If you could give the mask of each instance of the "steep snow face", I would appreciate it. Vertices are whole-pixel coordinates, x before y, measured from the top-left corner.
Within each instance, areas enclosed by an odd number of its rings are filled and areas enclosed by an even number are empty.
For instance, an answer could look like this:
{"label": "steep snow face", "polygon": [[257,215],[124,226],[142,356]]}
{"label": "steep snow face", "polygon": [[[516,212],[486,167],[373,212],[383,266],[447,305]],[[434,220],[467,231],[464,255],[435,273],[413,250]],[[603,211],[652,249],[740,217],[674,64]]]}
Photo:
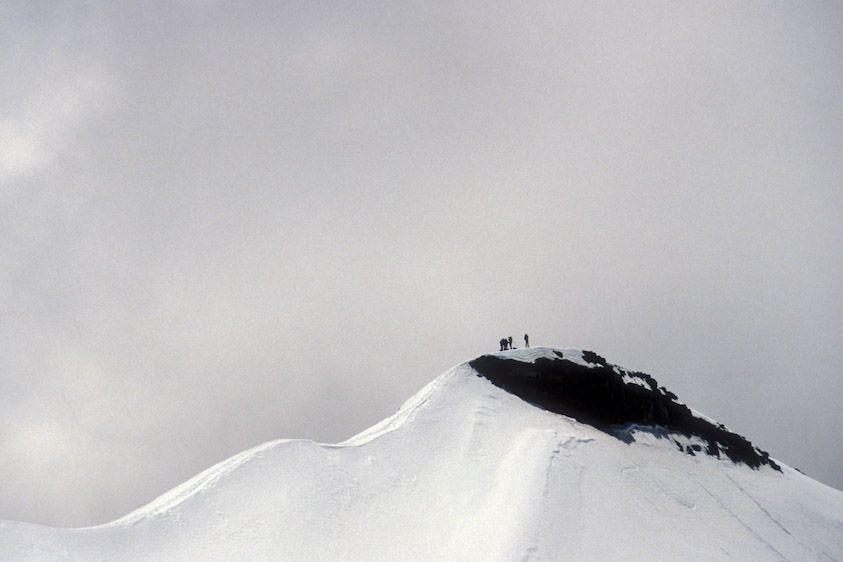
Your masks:
{"label": "steep snow face", "polygon": [[[466,362],[441,375],[408,401],[395,415],[343,443],[330,446],[302,440],[275,441],[247,451],[208,470],[150,504],[111,524],[83,529],[57,529],[13,522],[0,522],[0,560],[546,560],[843,560],[843,494],[782,465],[780,473],[764,465],[759,471],[725,458],[688,454],[647,427],[627,427],[636,440],[627,442],[574,418],[538,408],[486,380]],[[529,365],[542,358],[563,357],[585,368],[598,368],[583,351],[536,348],[494,354]],[[693,435],[684,437],[683,447],[702,441]]]}

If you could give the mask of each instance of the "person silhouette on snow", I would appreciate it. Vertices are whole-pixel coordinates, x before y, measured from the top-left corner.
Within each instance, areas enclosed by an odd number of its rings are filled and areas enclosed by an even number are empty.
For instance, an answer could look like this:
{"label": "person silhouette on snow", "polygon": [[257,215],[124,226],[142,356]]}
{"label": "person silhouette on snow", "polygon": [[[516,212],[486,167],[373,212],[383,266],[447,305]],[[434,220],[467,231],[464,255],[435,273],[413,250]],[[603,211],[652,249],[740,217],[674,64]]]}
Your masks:
{"label": "person silhouette on snow", "polygon": [[513,340],[512,336],[509,336],[508,339],[508,347],[510,350],[514,349],[513,346],[512,342]]}
{"label": "person silhouette on snow", "polygon": [[506,338],[500,340],[500,351],[504,351],[508,349],[508,343]]}
{"label": "person silhouette on snow", "polygon": [[529,338],[528,334],[525,333],[524,336],[525,347],[528,348],[529,348]]}

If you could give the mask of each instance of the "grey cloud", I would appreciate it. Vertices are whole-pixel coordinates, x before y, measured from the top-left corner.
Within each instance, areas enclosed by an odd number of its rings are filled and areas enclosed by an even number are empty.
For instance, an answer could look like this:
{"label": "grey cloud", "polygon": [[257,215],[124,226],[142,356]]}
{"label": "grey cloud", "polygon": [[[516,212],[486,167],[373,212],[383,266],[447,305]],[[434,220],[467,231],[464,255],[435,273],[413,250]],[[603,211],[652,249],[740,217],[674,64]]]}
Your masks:
{"label": "grey cloud", "polygon": [[841,457],[834,447],[842,420],[838,407],[841,322],[841,113],[840,11],[834,7],[659,3],[607,7],[539,2],[522,8],[363,4],[255,3],[249,9],[221,3],[9,3],[3,7],[2,72],[22,79],[3,82],[0,189],[0,459],[0,517],[78,526],[117,517],[228,455],[269,439],[288,436],[338,441],[386,416],[423,384],[451,365],[491,349],[502,335],[530,333],[535,344],[593,348],[614,362],[649,372],[694,407],[725,422],[783,460],[840,489]]}

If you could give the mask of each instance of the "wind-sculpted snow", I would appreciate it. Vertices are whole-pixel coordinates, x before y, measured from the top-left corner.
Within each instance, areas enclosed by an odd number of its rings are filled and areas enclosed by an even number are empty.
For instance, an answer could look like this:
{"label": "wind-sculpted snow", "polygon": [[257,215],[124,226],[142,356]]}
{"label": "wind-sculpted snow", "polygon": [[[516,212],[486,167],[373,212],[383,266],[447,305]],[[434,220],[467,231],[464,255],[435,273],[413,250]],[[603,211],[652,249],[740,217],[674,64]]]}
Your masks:
{"label": "wind-sculpted snow", "polygon": [[689,408],[676,400],[676,395],[659,386],[654,378],[644,373],[632,372],[611,364],[592,351],[574,352],[552,350],[543,352],[529,361],[503,354],[484,355],[468,363],[480,374],[498,386],[534,404],[553,412],[570,416],[624,440],[634,440],[637,432],[646,431],[666,437],[677,434],[700,439],[706,446],[673,440],[680,449],[691,455],[701,452],[717,457],[723,454],[733,461],[743,463],[755,469],[765,465],[781,472],[779,465],[765,452],[753,446],[747,439],[704,417],[697,415]]}
{"label": "wind-sculpted snow", "polygon": [[[516,561],[843,560],[843,494],[781,464],[781,472],[760,470],[704,455],[689,456],[684,448],[707,445],[699,436],[674,433],[664,440],[650,424],[624,426],[636,439],[624,441],[600,428],[537,407],[488,381],[466,362],[440,375],[386,420],[340,444],[330,445],[304,440],[278,440],[251,449],[213,467],[133,513],[110,524],[82,529],[60,529],[0,520],[0,561],[268,561],[291,560],[400,561],[432,560],[502,562]],[[562,358],[585,373],[598,376],[607,365],[595,355],[582,351],[535,348],[505,352],[497,356],[528,368]],[[618,369],[620,377],[630,388],[653,392],[650,378]]]}

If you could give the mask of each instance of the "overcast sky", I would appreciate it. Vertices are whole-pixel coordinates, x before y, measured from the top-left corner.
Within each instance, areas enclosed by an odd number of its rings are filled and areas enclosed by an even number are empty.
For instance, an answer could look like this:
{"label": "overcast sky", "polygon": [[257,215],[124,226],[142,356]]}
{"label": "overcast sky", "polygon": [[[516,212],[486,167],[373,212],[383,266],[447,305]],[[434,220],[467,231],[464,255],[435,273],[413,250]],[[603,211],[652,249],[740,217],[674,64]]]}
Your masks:
{"label": "overcast sky", "polygon": [[691,2],[490,4],[321,2],[46,2],[0,1],[0,518],[73,526],[105,522],[137,507],[216,462],[266,440],[288,437],[341,441],[395,411],[405,399],[451,365],[495,349],[501,336],[530,334],[532,344],[593,349],[614,363],[650,373],[691,406],[725,423],[779,459],[836,488],[843,488],[843,253],[843,5],[836,3]]}

